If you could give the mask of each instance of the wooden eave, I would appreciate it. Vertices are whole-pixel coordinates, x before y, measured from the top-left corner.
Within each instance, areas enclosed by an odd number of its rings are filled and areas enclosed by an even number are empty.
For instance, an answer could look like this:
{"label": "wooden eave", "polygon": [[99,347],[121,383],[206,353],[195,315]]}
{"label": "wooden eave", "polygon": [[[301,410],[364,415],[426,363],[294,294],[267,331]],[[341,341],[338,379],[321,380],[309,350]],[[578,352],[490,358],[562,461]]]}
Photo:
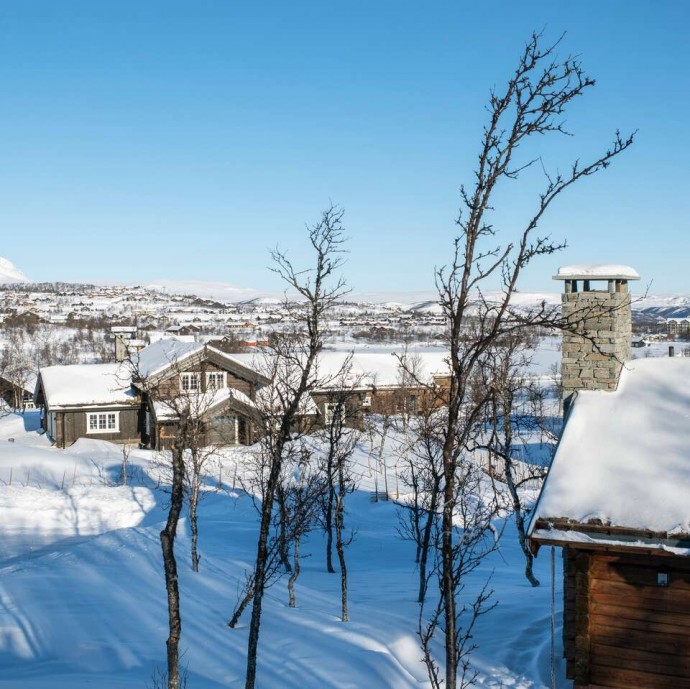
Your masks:
{"label": "wooden eave", "polygon": [[130,402],[121,402],[96,404],[96,403],[72,405],[58,405],[46,407],[48,411],[57,412],[85,412],[109,410],[118,411],[128,410],[141,406],[141,400],[137,399]]}
{"label": "wooden eave", "polygon": [[260,386],[268,385],[271,382],[269,378],[236,360],[228,357],[232,356],[212,347],[206,347],[207,357],[208,361],[232,373],[238,377]]}
{"label": "wooden eave", "polygon": [[[200,418],[205,419],[220,409],[224,408],[241,414],[254,420],[258,420],[260,415],[256,407],[247,404],[242,401],[235,398],[232,395],[227,398],[223,399],[204,410]],[[155,410],[155,404],[149,398],[148,407],[156,424],[169,424],[176,423],[179,417],[171,415],[170,417],[159,419]],[[165,404],[162,400],[158,404]]]}
{"label": "wooden eave", "polygon": [[[690,534],[682,533],[657,532],[650,530],[605,524],[598,520],[591,520],[584,523],[564,518],[545,519],[540,517],[536,522],[528,539],[531,551],[536,555],[541,545],[548,545],[576,549],[612,552],[632,552],[679,557],[677,553],[664,550],[663,546],[690,549]],[[589,537],[589,541],[573,541],[564,536],[569,532],[580,533]],[[537,531],[549,531],[548,538],[533,534]],[[564,534],[561,538],[558,534]]]}
{"label": "wooden eave", "polygon": [[269,384],[270,380],[261,374],[238,361],[231,359],[224,352],[208,346],[191,353],[170,363],[163,368],[141,380],[133,381],[133,385],[141,390],[149,390],[156,387],[161,381],[187,370],[188,367],[197,365],[207,361],[236,376],[251,383],[261,386]]}

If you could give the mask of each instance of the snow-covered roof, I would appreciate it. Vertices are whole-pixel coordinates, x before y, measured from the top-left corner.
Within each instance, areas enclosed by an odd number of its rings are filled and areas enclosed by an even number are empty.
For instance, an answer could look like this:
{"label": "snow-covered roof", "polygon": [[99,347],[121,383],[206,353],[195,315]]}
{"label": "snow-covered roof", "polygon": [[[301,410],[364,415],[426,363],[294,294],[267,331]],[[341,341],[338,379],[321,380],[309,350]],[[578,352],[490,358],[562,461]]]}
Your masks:
{"label": "snow-covered roof", "polygon": [[181,363],[187,358],[203,350],[204,344],[195,342],[183,342],[173,339],[161,339],[138,352],[132,355],[133,362],[139,376],[143,379],[162,371],[172,365]]}
{"label": "snow-covered roof", "polygon": [[223,362],[230,368],[239,367],[244,370],[246,375],[259,375],[257,371],[251,367],[251,363],[236,356],[228,354],[218,349],[200,342],[188,342],[177,339],[161,339],[139,351],[131,354],[132,362],[139,378],[144,380],[161,373],[172,366],[184,367],[186,361],[195,356],[201,356],[205,351],[214,356],[216,363]]}
{"label": "snow-covered roof", "polygon": [[[400,385],[402,371],[399,358],[390,351],[359,351],[352,354],[352,362],[348,384],[355,382],[362,387],[376,386],[380,387]],[[433,375],[447,375],[448,369],[447,358],[448,354],[443,348],[436,351],[412,351],[407,355],[410,362],[415,358],[417,363],[412,368],[417,368],[420,381],[429,384],[433,383]],[[333,351],[325,350],[319,354],[317,368],[317,378],[324,380],[333,380],[341,369],[351,353],[347,351]],[[262,370],[262,354],[258,353],[234,354],[236,358],[250,366]]]}
{"label": "snow-covered roof", "polygon": [[176,398],[170,404],[160,400],[154,403],[154,410],[157,421],[172,420],[178,418],[179,405],[189,404],[194,412],[203,416],[226,404],[238,403],[241,407],[256,408],[255,404],[247,395],[236,389],[226,387],[215,391],[211,394],[207,393],[200,393],[196,395],[187,395]]}
{"label": "snow-covered roof", "polygon": [[574,264],[560,267],[557,274],[553,279],[560,280],[575,280],[580,279],[603,280],[623,279],[626,280],[639,280],[640,276],[637,271],[628,266],[620,264]]}
{"label": "snow-covered roof", "polygon": [[[359,380],[362,386],[376,385],[380,387],[401,385],[403,372],[399,358],[390,352],[356,352],[352,357],[352,364],[350,374],[351,381]],[[407,361],[409,365],[419,377],[421,383],[433,383],[433,374],[444,374],[448,373],[447,352],[443,350],[433,352],[409,353]],[[330,378],[337,375],[349,355],[347,352],[325,351],[320,354],[318,361],[318,371],[320,377]]]}
{"label": "snow-covered roof", "polygon": [[[534,531],[538,519],[542,524],[568,520],[579,525],[597,522],[615,527],[671,534],[690,534],[690,368],[690,358],[648,358],[626,362],[617,391],[580,391],[571,410],[530,526]],[[553,533],[553,540],[563,540],[563,533]]]}
{"label": "snow-covered roof", "polygon": [[[273,414],[277,416],[283,413],[285,408],[284,400],[290,396],[285,390],[284,386],[277,384],[270,384],[258,390],[256,394],[257,401],[257,405],[263,413]],[[297,415],[308,416],[315,416],[319,414],[319,409],[311,395],[308,393],[304,393],[301,398],[297,411]]]}
{"label": "snow-covered roof", "polygon": [[55,409],[78,406],[123,405],[135,402],[137,398],[136,392],[131,388],[131,376],[128,366],[124,364],[85,364],[81,365],[52,366],[39,369],[46,403],[50,409]]}
{"label": "snow-covered roof", "polygon": [[34,393],[37,380],[37,374],[33,371],[22,372],[6,371],[0,375],[3,379],[19,387],[28,392]]}

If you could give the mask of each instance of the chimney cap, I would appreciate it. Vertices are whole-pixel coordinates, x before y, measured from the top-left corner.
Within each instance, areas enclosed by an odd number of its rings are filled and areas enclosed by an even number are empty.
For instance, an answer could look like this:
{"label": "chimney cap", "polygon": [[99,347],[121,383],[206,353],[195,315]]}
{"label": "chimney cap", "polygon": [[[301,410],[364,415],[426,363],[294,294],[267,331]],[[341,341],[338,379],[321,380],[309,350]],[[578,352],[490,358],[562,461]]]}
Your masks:
{"label": "chimney cap", "polygon": [[560,267],[557,275],[553,276],[553,280],[639,280],[640,276],[634,269],[628,266],[619,264],[574,264]]}

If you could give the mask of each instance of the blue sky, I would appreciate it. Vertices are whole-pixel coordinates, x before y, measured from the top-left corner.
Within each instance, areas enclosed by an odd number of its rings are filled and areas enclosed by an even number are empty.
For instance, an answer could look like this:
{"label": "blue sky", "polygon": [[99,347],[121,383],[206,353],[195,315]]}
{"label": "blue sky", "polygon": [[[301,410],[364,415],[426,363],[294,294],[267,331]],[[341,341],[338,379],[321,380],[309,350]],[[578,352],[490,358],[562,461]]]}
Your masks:
{"label": "blue sky", "polygon": [[[304,259],[305,223],[313,222],[331,201],[344,207],[350,241],[346,277],[357,292],[433,289],[433,270],[449,261],[461,183],[470,183],[490,86],[504,84],[530,32],[544,28],[548,40],[567,30],[561,53],[577,53],[597,85],[567,113],[571,138],[540,139],[532,151],[553,168],[598,154],[610,143],[615,130],[639,130],[636,144],[604,172],[575,186],[545,218],[541,231],[569,242],[567,250],[534,264],[524,275],[523,290],[558,290],[550,278],[561,263],[626,262],[638,270],[653,293],[690,292],[687,264],[690,247],[689,3],[634,0],[547,2],[329,2],[137,1],[10,0],[0,5],[0,251],[34,280],[149,282],[158,279],[223,281],[245,287],[280,289],[278,279],[268,271],[268,249],[279,244],[300,264]],[[508,237],[535,202],[533,179],[502,188],[496,207],[496,225]]]}

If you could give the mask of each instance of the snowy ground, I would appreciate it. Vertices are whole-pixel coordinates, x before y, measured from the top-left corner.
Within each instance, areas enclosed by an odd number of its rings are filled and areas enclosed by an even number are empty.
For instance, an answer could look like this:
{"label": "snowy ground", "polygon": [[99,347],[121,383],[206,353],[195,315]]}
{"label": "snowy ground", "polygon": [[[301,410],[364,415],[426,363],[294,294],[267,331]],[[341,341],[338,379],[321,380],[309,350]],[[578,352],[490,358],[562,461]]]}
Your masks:
{"label": "snowy ground", "polygon": [[[37,431],[37,414],[0,418],[0,687],[65,689],[146,686],[156,665],[164,668],[167,615],[158,532],[163,526],[167,495],[157,485],[150,452],[134,450],[130,456],[130,485],[118,486],[122,453],[116,445],[85,439],[66,451],[56,450]],[[349,550],[351,622],[339,622],[339,576],[325,573],[321,535],[313,534],[303,551],[309,553],[297,589],[298,609],[289,609],[284,579],[267,591],[260,644],[259,686],[301,689],[428,686],[415,636],[416,578],[412,545],[398,538],[396,506],[391,502],[371,503],[369,491],[374,487],[363,449],[357,460],[363,475],[360,490],[351,497],[348,524],[357,534]],[[249,496],[231,486],[234,469],[226,465],[224,491],[210,491],[201,506],[201,572],[192,574],[188,562],[189,535],[186,520],[182,525],[178,551],[182,597],[184,665],[188,668],[190,689],[243,686],[248,614],[234,631],[226,626],[246,571],[255,553],[257,517]],[[547,551],[538,558],[536,572],[544,586],[533,590],[522,577],[522,563],[513,527],[508,525],[500,550],[467,585],[471,593],[490,575],[498,607],[480,621],[475,637],[478,647],[474,657],[481,687],[546,688],[550,672],[550,564]],[[558,686],[566,687],[557,632]],[[560,626],[561,582],[556,572],[557,621]]]}

